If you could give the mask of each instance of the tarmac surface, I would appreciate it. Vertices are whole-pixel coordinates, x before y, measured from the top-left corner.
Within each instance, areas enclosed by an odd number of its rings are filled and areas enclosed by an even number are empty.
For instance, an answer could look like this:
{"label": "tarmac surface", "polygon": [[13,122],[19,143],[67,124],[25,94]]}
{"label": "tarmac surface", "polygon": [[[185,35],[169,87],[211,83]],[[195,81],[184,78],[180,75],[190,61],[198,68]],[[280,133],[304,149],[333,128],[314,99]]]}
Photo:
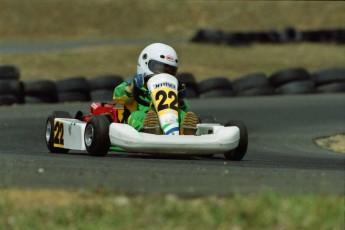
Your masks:
{"label": "tarmac surface", "polygon": [[88,111],[90,103],[40,104],[5,106],[0,107],[0,188],[52,188],[75,189],[97,189],[102,188],[125,193],[171,193],[190,196],[207,195],[226,195],[236,191],[243,194],[265,191],[275,191],[286,194],[328,194],[345,195],[345,154],[333,152],[318,146],[314,143],[315,138],[341,133],[345,133],[345,94],[305,95],[235,98],[190,100],[191,108],[199,115],[214,115],[221,124],[231,119],[243,120],[247,125],[249,136],[249,146],[247,154],[241,162],[228,161],[221,155],[216,155],[212,158],[184,157],[176,158],[155,156],[140,154],[111,152],[103,158],[89,156],[86,152],[72,151],[67,154],[51,154],[45,146],[45,124],[47,116],[54,110],[70,111],[73,116],[78,110]]}

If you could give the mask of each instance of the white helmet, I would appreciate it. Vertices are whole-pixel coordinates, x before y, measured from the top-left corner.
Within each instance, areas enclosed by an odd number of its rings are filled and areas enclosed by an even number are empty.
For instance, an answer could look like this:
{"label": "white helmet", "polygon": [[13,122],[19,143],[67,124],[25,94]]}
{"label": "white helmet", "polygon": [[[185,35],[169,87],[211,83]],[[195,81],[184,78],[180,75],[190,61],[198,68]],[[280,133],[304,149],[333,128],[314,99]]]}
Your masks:
{"label": "white helmet", "polygon": [[146,47],[141,53],[138,60],[137,74],[144,74],[146,75],[162,73],[167,73],[175,76],[178,68],[178,58],[176,53],[174,49],[167,45],[160,43],[155,43]]}

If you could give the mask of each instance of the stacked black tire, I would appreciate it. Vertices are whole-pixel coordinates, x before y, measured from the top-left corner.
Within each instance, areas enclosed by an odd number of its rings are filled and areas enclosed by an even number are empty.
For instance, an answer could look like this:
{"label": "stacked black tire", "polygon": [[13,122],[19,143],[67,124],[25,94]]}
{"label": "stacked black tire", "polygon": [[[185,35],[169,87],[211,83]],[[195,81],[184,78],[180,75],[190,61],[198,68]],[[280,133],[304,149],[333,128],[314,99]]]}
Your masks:
{"label": "stacked black tire", "polygon": [[20,78],[20,72],[18,68],[14,66],[8,65],[4,65],[0,66],[0,105],[9,105],[17,103],[24,103],[24,88],[23,83],[19,80]]}
{"label": "stacked black tire", "polygon": [[264,73],[259,72],[257,73],[253,73],[242,76],[238,78],[232,82],[234,91],[235,92],[235,96],[250,96],[267,95],[271,95],[275,94],[275,90],[274,89],[270,84],[268,78]]}
{"label": "stacked black tire", "polygon": [[122,77],[118,75],[102,75],[104,76],[100,76],[90,79],[89,78],[90,96],[92,101],[111,101],[113,97],[114,89],[114,88],[120,84],[124,81]]}
{"label": "stacked black tire", "polygon": [[69,78],[62,80],[60,80],[56,82],[58,95],[59,102],[65,102],[86,101],[91,101],[89,84],[85,77],[79,76],[81,77],[75,77]]}
{"label": "stacked black tire", "polygon": [[199,83],[199,86],[200,98],[205,98],[224,97],[230,97],[234,95],[234,93],[232,85],[228,78],[221,76],[216,76],[218,77],[213,77],[209,79],[203,81]]}
{"label": "stacked black tire", "polygon": [[276,94],[275,89],[271,85],[267,76],[263,73],[252,73],[240,77],[233,81],[230,81],[227,77],[223,76],[219,77],[214,77],[203,81],[199,83],[199,90],[200,94],[199,97],[202,98],[228,97],[237,97],[250,96],[267,95],[271,95]]}
{"label": "stacked black tire", "polygon": [[330,93],[341,92],[345,92],[345,67],[343,68],[339,67],[337,68],[331,68],[323,69],[313,73],[311,77],[315,85],[316,91],[318,93]]}
{"label": "stacked black tire", "polygon": [[[228,78],[224,76],[212,77],[197,84],[194,79],[193,83],[193,87],[190,86],[186,89],[194,92],[198,92],[198,98],[230,97],[258,96],[273,95],[309,94],[316,93],[338,93],[345,92],[345,67],[337,67],[324,69],[311,73],[303,68],[298,67],[280,70],[270,75],[265,74],[260,72],[247,74],[232,81],[228,80]],[[193,77],[190,73],[187,75],[182,74],[179,81],[183,81],[183,76],[188,76],[187,81],[188,83]]]}
{"label": "stacked black tire", "polygon": [[24,86],[25,102],[28,103],[56,103],[59,101],[57,91],[56,83],[50,80],[27,80],[29,81],[24,81]]}
{"label": "stacked black tire", "polygon": [[313,81],[312,80],[310,75],[305,69],[301,68],[290,68],[292,69],[288,69],[282,70],[272,74],[269,78],[269,81],[271,85],[275,88],[275,92],[278,94],[305,94],[314,93],[315,90]]}
{"label": "stacked black tire", "polygon": [[116,75],[106,75],[102,76],[98,76],[88,80],[84,77],[77,77],[61,80],[56,83],[57,85],[58,97],[60,102],[86,101],[112,101],[113,96],[114,88],[123,82],[123,77]]}
{"label": "stacked black tire", "polygon": [[294,68],[282,70],[277,72],[273,74],[269,77],[270,84],[274,87],[277,94],[299,94],[322,93],[345,93],[345,67],[334,67],[330,68],[324,69],[310,73],[306,70],[302,68]]}
{"label": "stacked black tire", "polygon": [[312,30],[299,30],[293,27],[289,27],[282,30],[278,30],[256,31],[238,31],[226,32],[221,30],[203,29],[199,29],[196,33],[191,39],[191,42],[199,43],[220,44],[228,45],[232,46],[245,45],[249,45],[253,43],[285,43],[308,42],[319,42],[330,43],[345,44],[345,28],[326,29]]}
{"label": "stacked black tire", "polygon": [[72,77],[57,81],[45,80],[41,79],[35,80],[20,81],[20,72],[17,67],[10,65],[2,65],[0,68],[0,105],[6,105],[28,103],[55,103],[60,102],[93,101],[112,101],[113,97],[114,88],[123,82],[123,77],[116,75],[109,75],[99,76],[88,79],[82,76]]}

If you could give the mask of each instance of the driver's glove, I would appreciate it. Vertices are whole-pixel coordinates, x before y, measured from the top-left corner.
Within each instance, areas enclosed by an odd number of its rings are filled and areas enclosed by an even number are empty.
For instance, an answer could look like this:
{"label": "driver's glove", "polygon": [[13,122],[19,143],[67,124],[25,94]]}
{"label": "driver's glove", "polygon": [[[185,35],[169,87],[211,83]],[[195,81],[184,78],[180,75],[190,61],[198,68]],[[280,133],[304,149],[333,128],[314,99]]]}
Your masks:
{"label": "driver's glove", "polygon": [[135,76],[133,80],[133,83],[135,87],[140,88],[144,86],[144,82],[145,74],[139,74]]}

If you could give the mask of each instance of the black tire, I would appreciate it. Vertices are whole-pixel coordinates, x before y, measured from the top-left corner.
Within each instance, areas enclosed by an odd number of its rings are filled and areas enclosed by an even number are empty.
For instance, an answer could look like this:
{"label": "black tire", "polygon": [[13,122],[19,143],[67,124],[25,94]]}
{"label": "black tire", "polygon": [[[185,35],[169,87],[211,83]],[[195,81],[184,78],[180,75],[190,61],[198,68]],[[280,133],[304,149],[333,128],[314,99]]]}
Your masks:
{"label": "black tire", "polygon": [[247,151],[248,145],[248,133],[245,124],[241,121],[232,120],[225,124],[225,126],[235,126],[239,128],[240,130],[240,138],[239,143],[236,149],[228,151],[229,152],[224,153],[225,158],[229,160],[235,161],[239,161],[242,160],[245,155]]}
{"label": "black tire", "polygon": [[223,77],[218,77],[214,78],[211,78],[203,81],[199,83],[199,93],[202,94],[213,90],[226,89],[231,90],[232,92],[232,87],[231,83],[227,78]]}
{"label": "black tire", "polygon": [[33,104],[48,103],[56,103],[58,99],[54,99],[54,100],[48,96],[25,96],[25,103],[29,104]]}
{"label": "black tire", "polygon": [[23,95],[24,89],[23,84],[22,82],[14,80],[0,80],[0,95],[5,94],[12,94],[18,97],[24,96]]}
{"label": "black tire", "polygon": [[224,34],[223,32],[218,30],[200,29],[193,37],[191,40],[192,42],[203,43],[213,43],[218,44],[222,42],[224,38]]}
{"label": "black tire", "polygon": [[280,33],[280,42],[284,43],[289,42],[300,42],[302,38],[300,31],[292,27],[289,27]]}
{"label": "black tire", "polygon": [[236,96],[242,97],[247,96],[259,96],[270,95],[274,95],[275,93],[275,89],[270,86],[263,86],[265,87],[255,88],[244,90],[236,94]]}
{"label": "black tire", "polygon": [[17,99],[18,103],[23,103],[24,101],[24,87],[23,82],[15,80],[0,80],[0,95],[14,95]]}
{"label": "black tire", "polygon": [[47,147],[51,153],[66,153],[70,150],[69,149],[54,147],[54,131],[55,127],[54,126],[54,119],[57,118],[72,118],[70,114],[68,112],[62,111],[55,111],[50,115],[49,115],[46,122],[46,126],[45,133],[46,133],[45,138]]}
{"label": "black tire", "polygon": [[332,41],[332,37],[333,35],[331,31],[327,30],[314,30],[310,31],[302,31],[302,33],[301,33],[303,41],[314,42],[330,42]]}
{"label": "black tire", "polygon": [[345,82],[345,68],[337,67],[339,68],[330,68],[321,70],[314,73],[313,73],[311,77],[314,82],[316,86],[318,86],[335,82]]}
{"label": "black tire", "polygon": [[77,92],[59,92],[58,94],[58,98],[59,102],[69,102],[86,101],[90,101],[90,95],[85,93],[86,92],[75,91]]}
{"label": "black tire", "polygon": [[20,76],[20,72],[18,68],[14,66],[10,65],[4,65],[0,66],[0,79],[3,80],[19,80]]}
{"label": "black tire", "polygon": [[336,29],[334,32],[334,40],[339,44],[344,44],[345,42],[345,28],[343,29]]}
{"label": "black tire", "polygon": [[316,92],[321,93],[334,93],[345,92],[345,82],[335,82],[333,83],[332,83],[321,85],[316,88]]}
{"label": "black tire", "polygon": [[297,81],[309,80],[311,79],[310,75],[305,69],[301,68],[290,68],[292,69],[287,69],[279,71],[273,74],[269,77],[269,81],[272,86],[274,87],[278,87],[282,85],[290,82]]}
{"label": "black tire", "polygon": [[305,80],[307,81],[299,81],[287,83],[275,89],[278,94],[307,94],[314,93],[315,91],[314,83],[310,80]]}
{"label": "black tire", "polygon": [[118,75],[103,75],[105,76],[100,76],[92,78],[88,80],[89,86],[91,91],[108,89],[111,90],[115,90],[113,89],[124,81],[122,77]]}
{"label": "black tire", "polygon": [[24,92],[25,96],[30,96],[25,98],[30,99],[25,101],[27,102],[36,101],[40,101],[46,103],[53,103],[58,102],[58,97],[57,90],[55,82],[48,80],[32,80],[30,81],[24,81]]}
{"label": "black tire", "polygon": [[18,98],[16,96],[12,95],[0,95],[0,106],[3,105],[11,105],[17,103],[19,103]]}
{"label": "black tire", "polygon": [[281,41],[281,35],[279,31],[275,30],[270,30],[263,33],[267,34],[265,35],[267,42],[272,43],[280,43]]}
{"label": "black tire", "polygon": [[195,88],[187,86],[186,87],[186,98],[198,98],[199,96],[198,92],[195,90]]}
{"label": "black tire", "polygon": [[102,157],[106,155],[110,147],[109,128],[110,124],[109,120],[106,116],[102,115],[98,116],[94,116],[90,119],[85,128],[84,139],[85,145],[88,152],[91,156],[98,156]]}
{"label": "black tire", "polygon": [[71,78],[62,80],[56,82],[57,89],[59,93],[62,92],[82,92],[86,94],[89,94],[90,90],[88,81],[83,77],[73,77],[75,78]]}
{"label": "black tire", "polygon": [[235,93],[237,94],[241,92],[249,89],[266,87],[269,86],[269,82],[267,76],[263,73],[253,73],[251,74],[250,74],[242,76],[239,78],[232,81],[232,85]]}
{"label": "black tire", "polygon": [[230,32],[232,33],[227,33],[223,35],[221,41],[228,45],[235,46],[245,45],[249,45],[253,41],[254,37],[253,34],[241,32]]}
{"label": "black tire", "polygon": [[230,97],[234,96],[234,92],[230,89],[215,89],[217,90],[213,90],[200,94],[199,93],[199,98],[211,98],[226,97]]}
{"label": "black tire", "polygon": [[185,72],[187,73],[181,73],[177,74],[176,78],[180,83],[184,83],[186,87],[186,88],[193,89],[198,95],[199,90],[198,87],[198,83],[197,83],[195,78],[193,74],[189,73]]}
{"label": "black tire", "polygon": [[98,102],[103,102],[112,101],[114,90],[106,89],[98,89],[100,90],[95,90],[90,92],[91,97],[91,101]]}

